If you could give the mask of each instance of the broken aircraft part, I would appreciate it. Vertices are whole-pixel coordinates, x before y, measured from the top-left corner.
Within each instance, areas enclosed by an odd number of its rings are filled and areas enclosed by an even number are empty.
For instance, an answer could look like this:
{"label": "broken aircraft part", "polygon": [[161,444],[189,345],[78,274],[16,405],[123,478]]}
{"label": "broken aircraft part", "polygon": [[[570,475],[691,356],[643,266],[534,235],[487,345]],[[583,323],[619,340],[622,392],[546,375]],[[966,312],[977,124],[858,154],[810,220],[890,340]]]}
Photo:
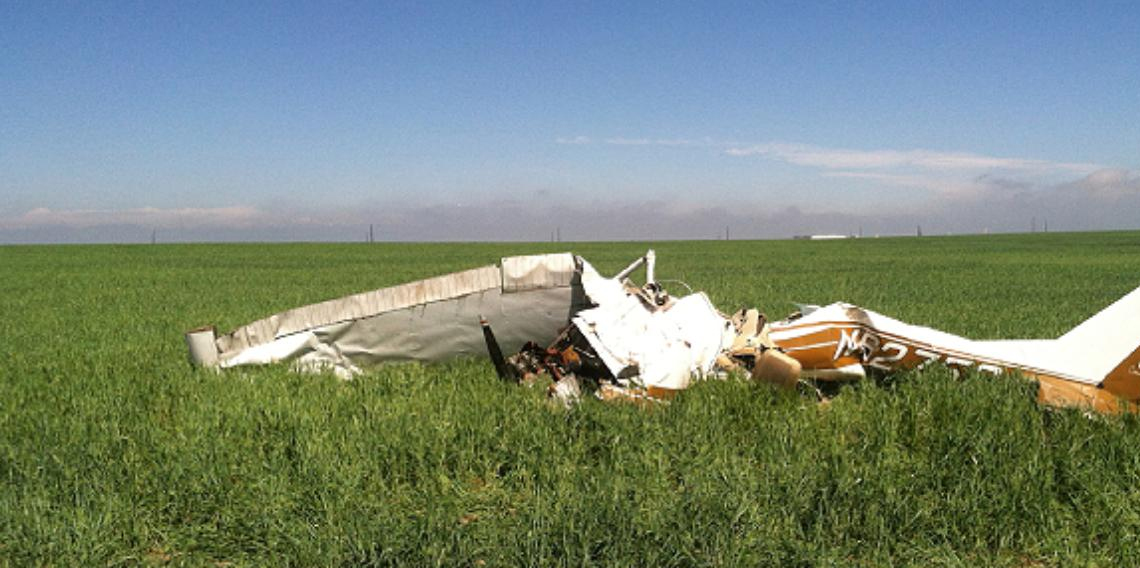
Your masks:
{"label": "broken aircraft part", "polygon": [[[190,354],[196,363],[224,368],[292,360],[299,369],[320,370],[327,369],[348,378],[365,366],[397,360],[436,361],[461,356],[478,356],[487,352],[479,322],[482,314],[494,322],[497,341],[506,352],[515,352],[527,341],[550,342],[569,318],[586,306],[579,281],[582,271],[573,255],[567,253],[504,258],[499,266],[487,266],[326,301],[272,315],[213,339],[213,352],[198,349]],[[187,341],[202,342],[201,336],[188,336]]]}
{"label": "broken aircraft part", "polygon": [[[301,370],[329,370],[348,378],[364,367],[391,360],[430,361],[489,353],[499,376],[528,383],[543,372],[553,379],[552,391],[564,400],[575,400],[584,387],[604,399],[622,398],[640,400],[666,397],[689,386],[694,380],[736,371],[779,386],[794,386],[800,376],[824,381],[858,379],[870,372],[890,372],[938,363],[997,374],[1020,373],[1038,382],[1040,402],[1056,405],[1080,405],[1107,412],[1136,409],[1140,395],[1140,287],[1057,339],[977,341],[900,321],[851,305],[806,306],[785,320],[770,323],[755,309],[744,309],[729,318],[717,311],[703,292],[671,297],[655,279],[655,253],[651,250],[610,279],[601,275],[585,260],[569,253],[504,258],[497,264],[323,302],[272,315],[220,336],[209,326],[185,334],[191,360],[197,365],[220,368],[291,360]],[[626,278],[644,264],[647,283],[637,287]]]}

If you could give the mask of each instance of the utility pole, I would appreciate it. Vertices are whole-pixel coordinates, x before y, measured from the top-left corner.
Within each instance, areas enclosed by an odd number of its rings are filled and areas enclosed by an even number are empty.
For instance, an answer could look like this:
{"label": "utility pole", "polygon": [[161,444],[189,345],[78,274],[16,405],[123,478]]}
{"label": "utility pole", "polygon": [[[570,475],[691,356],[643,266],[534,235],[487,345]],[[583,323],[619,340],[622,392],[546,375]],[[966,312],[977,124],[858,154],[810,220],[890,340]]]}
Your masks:
{"label": "utility pole", "polygon": [[374,228],[373,224],[369,224],[369,229],[368,242],[370,243],[374,243]]}
{"label": "utility pole", "polygon": [[917,225],[916,228],[916,236],[921,237],[923,236],[921,225]]}
{"label": "utility pole", "polygon": [[725,231],[725,239],[726,241],[731,240],[730,235],[730,227],[726,224]]}
{"label": "utility pole", "polygon": [[556,234],[557,242],[562,242],[561,235],[561,230],[560,226],[556,226]]}

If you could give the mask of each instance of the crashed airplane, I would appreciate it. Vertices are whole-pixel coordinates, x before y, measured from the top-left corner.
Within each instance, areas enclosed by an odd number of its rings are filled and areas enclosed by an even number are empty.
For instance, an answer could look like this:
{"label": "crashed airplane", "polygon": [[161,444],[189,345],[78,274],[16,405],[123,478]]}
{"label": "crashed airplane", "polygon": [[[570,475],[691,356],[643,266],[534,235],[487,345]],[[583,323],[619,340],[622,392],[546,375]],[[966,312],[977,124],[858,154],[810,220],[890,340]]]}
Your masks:
{"label": "crashed airplane", "polygon": [[[347,378],[384,361],[436,361],[455,357],[489,355],[502,378],[528,383],[545,374],[552,379],[550,393],[568,404],[587,391],[602,399],[662,400],[704,378],[743,372],[760,381],[792,388],[802,378],[824,381],[845,381],[938,363],[997,375],[1018,373],[1038,383],[1038,400],[1049,405],[1085,407],[1104,412],[1134,411],[1140,403],[1140,287],[1060,337],[1052,340],[974,340],[899,321],[846,303],[807,307],[783,320],[770,323],[754,308],[727,316],[718,311],[702,291],[674,298],[655,279],[655,253],[651,250],[613,277],[602,276],[583,258],[567,253],[503,258],[498,266],[487,266],[300,307],[264,318],[220,336],[209,326],[185,334],[193,364],[218,368],[291,361],[299,370],[330,371]],[[644,265],[645,285],[637,286],[627,278]]]}

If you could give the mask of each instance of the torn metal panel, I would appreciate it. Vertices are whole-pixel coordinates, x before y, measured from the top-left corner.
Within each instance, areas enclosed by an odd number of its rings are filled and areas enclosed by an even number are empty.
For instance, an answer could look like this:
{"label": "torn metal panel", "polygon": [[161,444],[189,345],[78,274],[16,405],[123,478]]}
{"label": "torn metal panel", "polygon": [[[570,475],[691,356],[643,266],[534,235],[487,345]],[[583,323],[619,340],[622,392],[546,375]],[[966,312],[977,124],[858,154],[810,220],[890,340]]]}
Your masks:
{"label": "torn metal panel", "polygon": [[501,260],[501,288],[504,293],[521,292],[531,290],[570,287],[578,271],[577,260],[571,253],[561,254],[507,257]]}
{"label": "torn metal panel", "polygon": [[639,296],[630,294],[613,303],[604,303],[576,315],[572,320],[615,378],[628,377],[638,386],[680,390],[688,387],[693,376],[711,373],[717,357],[731,338],[725,333],[730,327],[727,320],[718,313],[703,292],[677,299],[665,309],[649,308]]}

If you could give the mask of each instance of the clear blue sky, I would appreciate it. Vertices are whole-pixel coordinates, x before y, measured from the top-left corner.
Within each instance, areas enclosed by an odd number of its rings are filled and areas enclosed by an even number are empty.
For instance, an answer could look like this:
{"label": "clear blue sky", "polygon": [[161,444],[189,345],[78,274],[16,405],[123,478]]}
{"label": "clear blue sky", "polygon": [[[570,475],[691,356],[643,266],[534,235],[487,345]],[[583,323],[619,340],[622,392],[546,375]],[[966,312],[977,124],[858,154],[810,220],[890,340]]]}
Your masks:
{"label": "clear blue sky", "polygon": [[753,3],[503,3],[65,3],[8,1],[0,4],[0,241],[146,239],[156,230],[169,239],[358,239],[372,222],[385,239],[545,239],[554,225],[568,238],[708,238],[732,224],[734,236],[778,237],[800,232],[911,232],[919,222],[930,232],[1028,231],[1033,215],[1062,230],[1140,227],[1140,3],[757,4]]}

